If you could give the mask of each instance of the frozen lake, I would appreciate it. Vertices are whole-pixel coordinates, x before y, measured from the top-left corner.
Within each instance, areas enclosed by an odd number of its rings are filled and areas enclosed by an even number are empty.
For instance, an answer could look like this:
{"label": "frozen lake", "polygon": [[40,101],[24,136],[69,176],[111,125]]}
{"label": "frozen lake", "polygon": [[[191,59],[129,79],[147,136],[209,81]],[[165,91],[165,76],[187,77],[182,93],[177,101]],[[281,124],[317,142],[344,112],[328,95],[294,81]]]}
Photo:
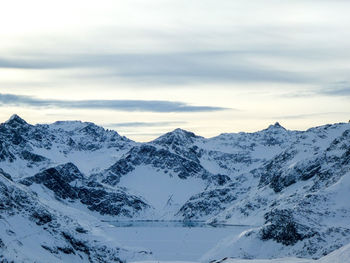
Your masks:
{"label": "frozen lake", "polygon": [[230,235],[239,234],[250,227],[246,226],[224,225],[213,226],[198,222],[162,221],[121,221],[116,222],[108,222],[117,228],[118,239],[123,246],[137,247],[141,250],[153,251],[152,260],[175,261],[198,261],[206,252],[212,248],[222,239]]}

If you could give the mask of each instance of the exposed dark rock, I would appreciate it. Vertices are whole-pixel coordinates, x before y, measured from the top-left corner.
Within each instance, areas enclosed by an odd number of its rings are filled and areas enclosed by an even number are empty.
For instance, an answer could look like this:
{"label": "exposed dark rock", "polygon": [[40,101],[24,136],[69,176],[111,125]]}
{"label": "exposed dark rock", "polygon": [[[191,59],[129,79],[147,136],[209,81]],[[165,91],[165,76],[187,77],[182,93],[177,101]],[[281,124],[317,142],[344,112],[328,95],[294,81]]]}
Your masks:
{"label": "exposed dark rock", "polygon": [[10,160],[8,161],[12,162],[17,158],[9,151],[8,147],[5,142],[3,142],[0,138],[0,161]]}
{"label": "exposed dark rock", "polygon": [[21,156],[23,159],[28,161],[35,162],[41,162],[47,160],[47,158],[43,157],[43,156],[32,153],[28,151],[24,150],[23,152],[22,150]]}
{"label": "exposed dark rock", "polygon": [[199,194],[193,196],[182,206],[177,214],[183,216],[185,220],[193,219],[196,218],[200,218],[204,216],[210,215],[214,215],[225,209],[227,205],[232,204],[237,198],[231,188],[220,188],[222,189],[217,189],[203,192]]}
{"label": "exposed dark rock", "polygon": [[117,162],[107,170],[107,175],[102,181],[102,182],[113,186],[119,183],[120,179],[121,176],[126,174],[134,170],[135,169],[132,162],[128,161],[131,159],[131,155],[128,155],[126,158],[122,159]]}
{"label": "exposed dark rock", "polygon": [[48,223],[52,221],[53,220],[52,216],[49,212],[44,210],[39,210],[33,211],[32,216],[32,217],[35,221],[37,225],[43,225]]}
{"label": "exposed dark rock", "polygon": [[75,250],[74,252],[73,248],[69,247],[57,247],[58,250],[66,254],[74,254],[75,256]]}
{"label": "exposed dark rock", "polygon": [[88,245],[84,242],[75,238],[70,234],[66,232],[61,232],[62,236],[67,240],[74,249],[75,250],[83,252],[88,255],[90,254],[89,248]]}
{"label": "exposed dark rock", "polygon": [[20,183],[29,186],[34,183],[43,185],[54,192],[58,198],[76,200],[87,206],[90,210],[98,212],[103,215],[117,215],[131,217],[136,213],[138,213],[145,209],[149,208],[149,205],[136,196],[130,195],[119,189],[114,190],[103,187],[103,185],[96,182],[95,181],[85,180],[78,168],[73,163],[69,163],[57,166],[46,170],[31,177],[26,178],[20,181]]}
{"label": "exposed dark rock", "polygon": [[135,196],[129,195],[122,191],[118,191],[109,192],[102,188],[100,189],[93,188],[87,187],[81,187],[78,191],[78,195],[80,202],[86,205],[90,210],[98,212],[103,215],[116,215],[121,216],[132,217],[136,213],[140,212],[145,209],[150,208],[147,204],[139,198]]}
{"label": "exposed dark rock", "polygon": [[11,175],[3,171],[4,170],[0,168],[0,175],[4,176],[5,177],[11,181],[12,181],[12,179]]}
{"label": "exposed dark rock", "polygon": [[283,171],[282,170],[285,166],[286,162],[292,159],[298,152],[294,150],[288,150],[278,155],[270,161],[266,162],[262,167],[251,171],[253,175],[260,177],[259,186],[269,185],[273,188],[275,192],[279,192],[285,187],[290,185],[295,182],[295,178],[291,177],[282,180],[282,175]]}
{"label": "exposed dark rock", "polygon": [[5,245],[1,238],[0,239],[0,249],[4,248],[5,246]]}
{"label": "exposed dark rock", "polygon": [[298,170],[298,168],[296,168],[297,171],[300,175],[301,173],[301,180],[307,180],[313,177],[318,174],[320,174],[321,166],[321,164],[319,163],[314,163],[316,164],[312,164],[304,169],[305,170]]}
{"label": "exposed dark rock", "polygon": [[266,225],[261,229],[261,240],[269,240],[271,239],[286,246],[293,245],[299,241],[300,241],[318,234],[307,226],[297,223],[293,216],[293,211],[289,210],[275,210],[265,214]]}
{"label": "exposed dark rock", "polygon": [[59,166],[58,167],[50,168],[44,171],[33,176],[20,181],[22,183],[28,186],[34,183],[41,184],[45,185],[48,189],[52,190],[57,196],[57,197],[65,199],[67,198],[76,199],[77,197],[77,193],[75,189],[69,183],[76,179],[82,179],[83,175],[79,171],[73,164],[69,163],[68,164]]}
{"label": "exposed dark rock", "polygon": [[14,209],[20,210],[31,202],[30,200],[30,196],[26,193],[1,181],[1,177],[2,175],[0,173],[0,212],[3,211],[11,212]]}
{"label": "exposed dark rock", "polygon": [[82,173],[80,171],[73,163],[69,162],[70,163],[63,164],[55,167],[55,168],[60,174],[63,180],[64,180],[70,183],[75,180],[80,180],[84,179],[84,177]]}
{"label": "exposed dark rock", "polygon": [[78,227],[74,229],[76,230],[75,231],[79,233],[87,233],[88,231],[82,227]]}
{"label": "exposed dark rock", "polygon": [[[41,245],[41,247],[53,254],[58,254],[58,248],[56,247],[52,248],[54,247],[50,247],[46,245]],[[70,253],[66,253],[64,254],[68,254]]]}

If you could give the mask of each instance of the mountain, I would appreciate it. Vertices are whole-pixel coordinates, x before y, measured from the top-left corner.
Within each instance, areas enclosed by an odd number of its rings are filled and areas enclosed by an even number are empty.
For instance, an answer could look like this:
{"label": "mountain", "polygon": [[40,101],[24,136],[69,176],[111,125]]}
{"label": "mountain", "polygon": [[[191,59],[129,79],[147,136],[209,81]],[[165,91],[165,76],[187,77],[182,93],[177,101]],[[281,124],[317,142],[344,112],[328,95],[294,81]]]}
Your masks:
{"label": "mountain", "polygon": [[[75,224],[85,222],[91,228],[90,222],[103,222],[100,220],[200,220],[212,224],[240,224],[253,226],[238,237],[230,236],[202,257],[208,261],[225,257],[256,258],[296,257],[319,258],[350,242],[350,205],[347,201],[350,190],[350,123],[340,123],[316,127],[303,131],[289,131],[277,123],[255,133],[227,133],[208,139],[181,129],[169,132],[150,142],[138,143],[121,136],[115,131],[107,130],[92,123],[76,121],[61,121],[50,124],[31,125],[15,114],[6,122],[0,125],[0,173],[4,186],[0,190],[1,196],[12,197],[11,188],[34,201],[29,202],[37,205],[23,209],[14,204],[10,213],[0,207],[0,219],[6,216],[8,223],[18,217],[43,231],[48,231],[47,238],[53,244],[67,239],[48,229],[49,222],[37,224],[33,216],[22,210],[45,211],[59,221],[69,217],[72,226],[66,225],[72,235],[88,237],[87,244],[96,238],[90,233],[74,233]],[[64,261],[61,245],[50,245],[52,255]],[[109,245],[104,245],[117,260],[123,260],[127,250],[114,251]],[[12,260],[12,251],[24,249],[19,246],[12,247],[1,245],[6,244],[3,240],[0,246]],[[70,244],[76,256],[95,255],[77,250]],[[18,225],[14,223],[8,230],[16,232]],[[91,262],[100,262],[91,256]],[[0,237],[11,234],[3,232]],[[105,223],[98,223],[102,229]],[[86,245],[95,251],[92,245]]]}
{"label": "mountain", "polygon": [[88,173],[107,167],[117,160],[121,154],[131,148],[134,143],[130,140],[121,136],[116,131],[107,130],[92,123],[76,121],[59,121],[49,125],[31,125],[15,114],[8,121],[0,125],[0,160],[5,163],[6,168],[16,179],[25,177],[48,167],[66,162],[74,162],[83,172]]}

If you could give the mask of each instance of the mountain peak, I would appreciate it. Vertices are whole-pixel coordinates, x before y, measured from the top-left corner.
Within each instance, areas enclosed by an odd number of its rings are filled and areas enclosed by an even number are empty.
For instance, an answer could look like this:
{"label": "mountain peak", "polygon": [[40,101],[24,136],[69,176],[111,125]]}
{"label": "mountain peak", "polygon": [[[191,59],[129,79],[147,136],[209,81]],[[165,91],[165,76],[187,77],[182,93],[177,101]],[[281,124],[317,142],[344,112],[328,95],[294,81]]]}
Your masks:
{"label": "mountain peak", "polygon": [[24,125],[28,124],[27,122],[16,114],[14,114],[4,123],[12,125]]}
{"label": "mountain peak", "polygon": [[276,129],[280,129],[287,130],[282,126],[281,126],[279,122],[275,122],[275,124],[271,125],[267,128],[267,130]]}
{"label": "mountain peak", "polygon": [[169,133],[178,134],[183,134],[189,137],[195,137],[196,135],[192,132],[190,132],[186,130],[180,128],[176,128],[176,129]]}
{"label": "mountain peak", "polygon": [[158,138],[175,138],[183,140],[184,139],[188,139],[198,137],[197,135],[192,132],[179,128],[176,128],[176,129],[161,136]]}
{"label": "mountain peak", "polygon": [[180,144],[191,142],[192,142],[192,139],[198,137],[198,136],[193,133],[180,128],[178,128],[174,130],[163,135],[152,141],[158,144],[167,144],[169,145],[173,143]]}

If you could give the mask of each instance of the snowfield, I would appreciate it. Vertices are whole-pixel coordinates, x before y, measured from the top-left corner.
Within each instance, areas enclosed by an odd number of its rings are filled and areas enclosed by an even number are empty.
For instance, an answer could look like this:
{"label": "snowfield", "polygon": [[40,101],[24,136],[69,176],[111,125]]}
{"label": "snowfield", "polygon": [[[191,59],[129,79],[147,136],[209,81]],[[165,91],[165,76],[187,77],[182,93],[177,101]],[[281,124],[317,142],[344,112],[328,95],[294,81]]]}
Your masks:
{"label": "snowfield", "polygon": [[[15,114],[6,122],[0,125],[0,262],[103,262],[177,260],[204,262],[343,262],[349,261],[350,224],[350,123],[330,124],[301,131],[289,131],[277,123],[261,131],[253,133],[238,133],[222,134],[213,138],[204,138],[188,131],[177,129],[147,143],[138,143],[91,123],[76,121],[61,121],[50,124],[31,125]],[[160,221],[179,222],[203,222],[211,226],[228,225],[245,225],[244,229],[220,228],[213,234],[208,230],[162,227],[124,229],[111,222]],[[168,236],[168,242],[156,243]],[[187,246],[180,245],[188,240]]]}
{"label": "snowfield", "polygon": [[[211,262],[214,263],[345,263],[350,261],[350,245],[347,245],[317,260],[297,258],[287,258],[265,259],[245,259],[225,258]],[[135,261],[130,263],[199,263],[194,261],[152,261]]]}

